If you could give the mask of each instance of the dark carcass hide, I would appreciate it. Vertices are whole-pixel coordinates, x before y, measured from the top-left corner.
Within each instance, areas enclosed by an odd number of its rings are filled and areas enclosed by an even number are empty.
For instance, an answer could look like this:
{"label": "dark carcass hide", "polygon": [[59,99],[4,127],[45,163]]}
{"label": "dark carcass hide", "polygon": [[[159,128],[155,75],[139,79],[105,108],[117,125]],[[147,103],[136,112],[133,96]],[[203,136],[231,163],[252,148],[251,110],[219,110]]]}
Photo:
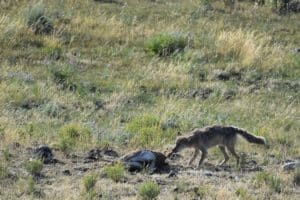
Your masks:
{"label": "dark carcass hide", "polygon": [[150,173],[154,173],[159,172],[157,173],[167,172],[169,171],[169,167],[168,163],[165,162],[166,158],[166,156],[162,153],[149,150],[139,150],[141,151],[136,151],[126,155],[121,158],[121,162],[122,160],[130,172],[135,171],[140,171],[144,169],[148,169]]}

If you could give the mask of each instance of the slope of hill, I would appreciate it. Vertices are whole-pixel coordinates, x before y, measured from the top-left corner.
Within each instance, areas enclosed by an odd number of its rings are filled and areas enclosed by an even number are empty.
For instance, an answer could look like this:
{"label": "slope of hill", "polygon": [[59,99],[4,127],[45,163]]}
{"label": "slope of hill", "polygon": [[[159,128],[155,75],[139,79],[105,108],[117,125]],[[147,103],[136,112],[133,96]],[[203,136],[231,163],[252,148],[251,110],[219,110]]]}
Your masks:
{"label": "slope of hill", "polygon": [[[146,180],[155,180],[161,188],[159,199],[190,198],[219,199],[298,199],[299,171],[287,173],[281,170],[281,165],[290,160],[298,160],[300,153],[299,123],[300,75],[300,14],[291,13],[280,15],[273,11],[270,4],[260,7],[246,1],[239,2],[234,10],[225,7],[222,1],[199,1],[159,0],[95,1],[91,0],[15,1],[6,0],[0,3],[0,156],[0,199],[29,199],[37,197],[48,199],[78,199],[82,198],[133,199],[139,198],[137,185]],[[184,133],[196,128],[214,124],[234,125],[266,138],[269,144],[265,149],[240,140],[237,150],[245,156],[245,166],[236,169],[232,158],[226,168],[214,168],[209,163],[215,163],[223,158],[218,149],[210,149],[208,163],[199,171],[186,167],[191,151],[182,152],[183,157],[170,163],[179,171],[177,177],[168,179],[168,175],[152,175],[145,173],[134,175],[126,173],[123,181],[115,183],[104,175],[106,161],[86,163],[80,159],[89,149],[110,147],[123,154],[134,149],[150,148],[163,152],[172,147],[178,132]],[[66,164],[44,165],[41,177],[32,179],[26,167],[30,156],[29,148],[33,148],[43,143],[55,149],[55,155]],[[94,193],[86,197],[82,181],[87,174],[94,174],[97,180]],[[66,170],[72,171],[67,175]]]}

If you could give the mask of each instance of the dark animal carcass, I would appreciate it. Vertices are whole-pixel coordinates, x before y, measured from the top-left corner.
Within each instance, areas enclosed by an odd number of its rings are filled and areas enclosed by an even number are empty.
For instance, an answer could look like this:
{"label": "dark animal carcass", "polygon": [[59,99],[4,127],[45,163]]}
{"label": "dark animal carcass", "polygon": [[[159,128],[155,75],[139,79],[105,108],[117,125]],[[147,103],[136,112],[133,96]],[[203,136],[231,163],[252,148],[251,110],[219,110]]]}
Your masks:
{"label": "dark animal carcass", "polygon": [[169,167],[168,163],[165,162],[166,158],[166,156],[162,153],[149,150],[139,150],[141,151],[136,151],[122,157],[121,159],[124,163],[128,170],[132,172],[135,171],[140,171],[144,169],[148,169],[150,173],[154,173],[156,172],[160,173],[169,171]]}

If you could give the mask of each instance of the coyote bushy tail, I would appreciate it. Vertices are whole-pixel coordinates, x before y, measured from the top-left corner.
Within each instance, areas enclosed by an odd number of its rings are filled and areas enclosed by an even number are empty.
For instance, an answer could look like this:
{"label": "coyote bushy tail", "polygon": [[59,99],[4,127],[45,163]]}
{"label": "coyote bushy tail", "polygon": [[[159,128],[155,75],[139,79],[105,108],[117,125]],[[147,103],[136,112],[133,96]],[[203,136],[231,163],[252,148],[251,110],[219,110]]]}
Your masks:
{"label": "coyote bushy tail", "polygon": [[249,142],[251,143],[264,144],[265,146],[266,142],[266,141],[264,137],[257,136],[253,135],[242,129],[236,128],[237,127],[232,127],[236,133],[237,133],[243,137]]}

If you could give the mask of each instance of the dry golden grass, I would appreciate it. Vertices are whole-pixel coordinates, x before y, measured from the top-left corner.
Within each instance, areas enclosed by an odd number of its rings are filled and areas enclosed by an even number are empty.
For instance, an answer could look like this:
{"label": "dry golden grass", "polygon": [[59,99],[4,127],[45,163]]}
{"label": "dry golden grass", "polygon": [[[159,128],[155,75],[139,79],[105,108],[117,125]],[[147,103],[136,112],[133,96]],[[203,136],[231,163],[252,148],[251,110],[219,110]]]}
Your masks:
{"label": "dry golden grass", "polygon": [[260,59],[262,53],[261,50],[265,42],[265,39],[260,39],[259,36],[255,36],[255,32],[244,32],[243,30],[239,29],[237,29],[239,30],[226,32],[226,31],[221,32],[217,38],[216,44],[217,48],[217,52],[226,57],[232,57],[237,56],[241,61],[242,66],[252,66],[256,61]]}
{"label": "dry golden grass", "polygon": [[[157,181],[162,189],[158,199],[194,199],[205,193],[204,199],[297,199],[297,188],[293,183],[292,173],[285,173],[280,168],[282,163],[289,159],[294,160],[300,154],[299,135],[299,57],[292,49],[299,48],[299,14],[280,16],[267,7],[254,7],[252,3],[240,2],[237,8],[231,14],[225,9],[222,1],[211,1],[215,10],[206,12],[199,8],[199,1],[191,0],[184,1],[172,0],[145,1],[127,0],[125,5],[101,3],[92,0],[40,1],[1,1],[0,10],[0,162],[6,149],[10,149],[12,156],[5,164],[10,172],[15,173],[19,180],[15,181],[11,178],[0,181],[0,199],[32,199],[37,197],[27,193],[28,178],[22,164],[29,159],[26,149],[43,143],[55,148],[59,142],[59,130],[67,124],[76,124],[91,130],[93,141],[85,141],[82,145],[75,147],[72,153],[82,155],[89,149],[99,146],[110,146],[119,150],[122,155],[136,148],[141,148],[139,138],[126,127],[133,121],[138,122],[144,116],[151,115],[159,122],[153,127],[147,127],[156,134],[155,141],[144,146],[163,152],[173,146],[173,139],[178,131],[185,133],[195,128],[213,124],[229,124],[243,128],[254,134],[266,137],[269,145],[267,149],[253,145],[241,140],[237,148],[239,153],[245,152],[248,159],[253,160],[267,172],[282,181],[283,193],[274,192],[269,182],[261,182],[260,188],[255,185],[258,172],[242,172],[235,168],[230,172],[223,170],[216,172],[209,168],[196,171],[186,166],[191,151],[183,152],[184,157],[178,161],[170,161],[173,167],[184,166],[179,171],[178,178],[167,178],[167,174],[151,175],[145,173],[133,175],[126,173],[126,182],[116,183],[102,176],[103,163],[74,163],[59,151],[55,152],[62,160],[66,161],[66,165],[45,166],[42,171],[46,176],[35,184],[36,188],[45,192],[44,199],[84,199],[82,192],[82,179],[86,173],[73,168],[78,167],[87,167],[89,172],[99,174],[95,192],[104,199],[138,199],[138,185],[145,181]],[[164,33],[187,35],[189,42],[183,52],[167,57],[161,57],[149,54],[145,49],[145,43],[148,39]],[[41,3],[45,6],[47,15],[54,23],[54,32],[49,35],[37,35],[27,26],[25,17],[28,9],[37,3]],[[59,84],[52,70],[68,69],[70,72],[65,80],[67,87]],[[216,163],[223,158],[217,149],[211,149],[207,162]],[[228,75],[228,80],[218,79],[216,72]],[[204,99],[200,93],[207,88],[212,91]],[[11,148],[17,142],[22,145],[20,151]],[[71,169],[72,176],[63,175],[62,170]],[[230,98],[224,97],[227,92],[234,91],[234,95]],[[213,176],[205,176],[206,171],[214,171]],[[230,160],[229,165],[234,167],[234,161]],[[200,189],[205,188],[206,193]],[[52,55],[58,53],[58,57]]]}

